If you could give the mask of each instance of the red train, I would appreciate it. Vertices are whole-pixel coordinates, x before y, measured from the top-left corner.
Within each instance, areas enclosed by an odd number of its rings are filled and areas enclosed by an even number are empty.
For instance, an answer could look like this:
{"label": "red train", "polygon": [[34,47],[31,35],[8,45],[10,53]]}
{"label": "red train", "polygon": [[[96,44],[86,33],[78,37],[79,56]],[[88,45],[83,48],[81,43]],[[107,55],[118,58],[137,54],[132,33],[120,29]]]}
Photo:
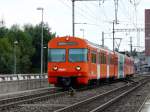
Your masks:
{"label": "red train", "polygon": [[108,49],[98,45],[92,43],[84,39],[79,38],[75,37],[66,36],[64,37],[60,37],[52,39],[48,44],[48,80],[50,84],[53,84],[57,86],[68,86],[87,85],[92,82],[96,82],[100,81],[104,79],[118,79],[128,77],[133,75],[134,73],[134,62],[132,58],[117,52],[114,52]]}

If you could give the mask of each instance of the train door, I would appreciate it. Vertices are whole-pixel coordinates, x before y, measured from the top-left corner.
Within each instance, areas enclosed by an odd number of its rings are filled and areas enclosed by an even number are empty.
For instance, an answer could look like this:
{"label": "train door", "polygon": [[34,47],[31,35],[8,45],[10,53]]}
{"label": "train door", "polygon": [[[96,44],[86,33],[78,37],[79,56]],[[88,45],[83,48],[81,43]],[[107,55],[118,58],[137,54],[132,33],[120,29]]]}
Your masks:
{"label": "train door", "polygon": [[118,70],[119,72],[118,67],[119,69],[118,65],[118,62],[119,58],[118,60],[119,55],[118,54],[114,54],[114,61],[113,65],[114,77],[117,78],[118,78],[118,73],[119,75]]}
{"label": "train door", "polygon": [[124,78],[124,56],[123,55],[119,55],[118,60],[118,78]]}
{"label": "train door", "polygon": [[109,71],[109,75],[110,77],[114,77],[114,70],[115,72],[114,65],[114,61],[113,63],[114,58],[113,54],[108,55],[110,56]]}
{"label": "train door", "polygon": [[100,66],[101,70],[100,73],[101,71],[100,75],[101,73],[101,78],[106,79],[107,77],[107,70],[106,57],[106,52],[105,51],[101,51],[100,55],[101,53],[101,61]]}
{"label": "train door", "polygon": [[97,58],[97,79],[100,79],[100,50],[98,48],[97,55],[98,53]]}
{"label": "train door", "polygon": [[124,74],[125,76],[129,74],[128,65],[128,58],[125,57],[124,68]]}
{"label": "train door", "polygon": [[107,78],[110,78],[110,54],[108,54],[110,53],[106,54],[107,62],[106,61],[107,69]]}
{"label": "train door", "polygon": [[91,53],[91,79],[96,79],[97,77],[97,66],[96,61],[97,63],[96,58],[96,53],[97,55],[96,51],[92,50]]}

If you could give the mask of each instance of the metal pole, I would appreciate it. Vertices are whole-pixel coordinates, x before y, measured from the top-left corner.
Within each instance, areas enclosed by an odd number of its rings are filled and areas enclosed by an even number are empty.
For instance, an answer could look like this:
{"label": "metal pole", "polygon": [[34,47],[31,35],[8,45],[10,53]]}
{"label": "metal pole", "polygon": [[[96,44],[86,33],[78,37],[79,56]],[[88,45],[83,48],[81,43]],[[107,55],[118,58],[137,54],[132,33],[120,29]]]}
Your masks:
{"label": "metal pole", "polygon": [[84,39],[84,29],[81,30],[83,34],[82,35]]}
{"label": "metal pole", "polygon": [[114,50],[114,45],[115,47],[114,38],[115,33],[114,29],[114,25],[115,21],[113,21],[113,52]]}
{"label": "metal pole", "polygon": [[132,53],[132,37],[130,37],[130,45],[131,55]]}
{"label": "metal pole", "polygon": [[84,29],[80,29],[81,32],[82,30],[82,36],[84,39]]}
{"label": "metal pole", "polygon": [[38,9],[37,7],[37,10],[41,10],[42,11],[42,15],[41,28],[41,71],[40,78],[42,76],[43,72],[43,18],[44,8],[39,7]]}
{"label": "metal pole", "polygon": [[43,72],[43,18],[44,8],[39,7],[38,9],[37,7],[37,10],[41,10],[42,11],[42,15],[41,28],[41,67],[40,80],[40,88],[41,86],[41,80]]}
{"label": "metal pole", "polygon": [[75,7],[75,0],[72,0],[72,35],[74,38],[75,34],[75,9],[74,11]]}
{"label": "metal pole", "polygon": [[116,25],[118,22],[117,18],[118,8],[118,0],[114,0],[115,10],[115,21]]}
{"label": "metal pole", "polygon": [[43,73],[43,7],[42,9],[42,18],[41,29],[42,27],[41,36],[41,77]]}
{"label": "metal pole", "polygon": [[45,56],[46,51],[44,51],[48,48],[44,46],[43,49],[44,49],[43,52],[44,56],[43,54],[43,73],[46,73],[46,54]]}
{"label": "metal pole", "polygon": [[16,73],[16,45],[14,43],[14,76]]}
{"label": "metal pole", "polygon": [[16,64],[17,66],[16,62],[17,64],[16,53],[16,46],[18,43],[18,41],[14,41],[14,76],[16,73]]}
{"label": "metal pole", "polygon": [[102,45],[104,48],[104,32],[102,32]]}

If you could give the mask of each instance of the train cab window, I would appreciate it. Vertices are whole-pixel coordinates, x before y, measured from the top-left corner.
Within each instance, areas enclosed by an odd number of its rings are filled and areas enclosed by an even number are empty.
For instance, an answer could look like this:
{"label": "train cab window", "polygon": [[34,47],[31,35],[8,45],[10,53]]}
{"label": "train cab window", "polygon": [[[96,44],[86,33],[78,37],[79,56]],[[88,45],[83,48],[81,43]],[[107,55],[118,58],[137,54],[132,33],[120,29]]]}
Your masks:
{"label": "train cab window", "polygon": [[71,48],[73,49],[69,49],[69,62],[87,62],[88,60],[88,49],[81,48],[79,49]]}
{"label": "train cab window", "polygon": [[49,49],[48,52],[48,61],[51,62],[65,62],[66,60],[66,50],[64,49]]}
{"label": "train cab window", "polygon": [[91,61],[92,63],[96,63],[96,53],[97,52],[93,51],[91,53]]}

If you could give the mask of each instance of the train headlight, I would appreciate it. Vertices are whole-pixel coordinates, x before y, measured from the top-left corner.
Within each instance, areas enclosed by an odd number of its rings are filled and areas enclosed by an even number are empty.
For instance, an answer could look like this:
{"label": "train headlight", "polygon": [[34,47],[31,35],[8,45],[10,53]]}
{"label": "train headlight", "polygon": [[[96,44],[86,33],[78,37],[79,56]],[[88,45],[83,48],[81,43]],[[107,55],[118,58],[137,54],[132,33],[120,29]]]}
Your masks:
{"label": "train headlight", "polygon": [[54,65],[53,70],[57,71],[55,70],[58,70],[58,68],[59,67],[55,66]]}
{"label": "train headlight", "polygon": [[76,70],[79,71],[81,70],[81,67],[80,66],[76,66]]}

